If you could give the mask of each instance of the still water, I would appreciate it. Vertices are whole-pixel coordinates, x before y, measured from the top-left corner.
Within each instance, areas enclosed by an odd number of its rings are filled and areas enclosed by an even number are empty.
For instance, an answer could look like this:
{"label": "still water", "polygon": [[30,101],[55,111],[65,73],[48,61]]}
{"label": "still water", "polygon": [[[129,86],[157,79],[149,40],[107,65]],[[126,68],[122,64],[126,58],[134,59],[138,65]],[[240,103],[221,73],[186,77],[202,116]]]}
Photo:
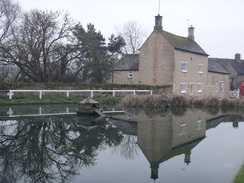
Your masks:
{"label": "still water", "polygon": [[151,182],[168,183],[188,183],[192,182],[203,183],[231,183],[236,174],[244,162],[244,119],[240,112],[230,112],[219,110],[202,111],[193,109],[168,111],[154,111],[138,109],[136,110],[128,109],[122,114],[110,115],[102,119],[91,117],[78,116],[74,113],[76,105],[65,106],[61,105],[35,106],[24,106],[0,107],[0,182],[7,183],[22,183],[26,182],[41,183],[58,183],[62,182],[75,183],[132,183],[147,183]]}

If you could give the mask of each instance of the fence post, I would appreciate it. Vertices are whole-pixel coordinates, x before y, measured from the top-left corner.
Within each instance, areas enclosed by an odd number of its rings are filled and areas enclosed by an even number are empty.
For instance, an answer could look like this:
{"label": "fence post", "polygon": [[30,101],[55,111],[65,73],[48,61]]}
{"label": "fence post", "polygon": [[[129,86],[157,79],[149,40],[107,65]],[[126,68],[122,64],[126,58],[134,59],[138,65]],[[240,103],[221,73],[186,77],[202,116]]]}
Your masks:
{"label": "fence post", "polygon": [[94,94],[92,89],[91,92],[91,98],[93,98]]}
{"label": "fence post", "polygon": [[69,97],[69,91],[66,92],[66,97]]}
{"label": "fence post", "polygon": [[10,91],[6,94],[9,95],[9,98],[11,101],[13,94],[12,90],[8,90]]}
{"label": "fence post", "polygon": [[42,95],[43,91],[41,89],[39,92],[39,99],[42,99]]}
{"label": "fence post", "polygon": [[115,97],[115,90],[113,90],[113,97]]}
{"label": "fence post", "polygon": [[42,107],[39,107],[39,115],[42,115]]}

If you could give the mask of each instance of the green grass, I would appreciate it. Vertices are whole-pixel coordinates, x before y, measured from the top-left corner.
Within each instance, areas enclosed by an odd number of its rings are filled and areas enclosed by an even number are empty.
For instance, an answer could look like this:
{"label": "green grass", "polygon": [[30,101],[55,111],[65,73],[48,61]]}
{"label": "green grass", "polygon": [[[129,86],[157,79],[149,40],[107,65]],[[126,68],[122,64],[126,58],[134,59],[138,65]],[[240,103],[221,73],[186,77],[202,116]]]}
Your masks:
{"label": "green grass", "polygon": [[77,97],[59,98],[55,97],[51,97],[49,98],[45,98],[41,99],[37,98],[27,98],[15,99],[9,100],[11,99],[0,99],[0,105],[18,104],[37,104],[42,103],[40,104],[51,103],[55,104],[60,103],[75,103],[80,101],[84,99],[83,98]]}
{"label": "green grass", "polygon": [[[30,98],[12,99],[13,100],[7,99],[0,99],[0,105],[14,105],[31,104],[62,104],[73,103],[77,103],[85,99],[84,97],[50,97],[41,99],[37,98]],[[116,97],[94,97],[94,100],[96,100],[103,103],[118,103],[121,99],[122,98]]]}
{"label": "green grass", "polygon": [[243,183],[244,181],[244,164],[241,169],[240,169],[233,182],[234,183]]}

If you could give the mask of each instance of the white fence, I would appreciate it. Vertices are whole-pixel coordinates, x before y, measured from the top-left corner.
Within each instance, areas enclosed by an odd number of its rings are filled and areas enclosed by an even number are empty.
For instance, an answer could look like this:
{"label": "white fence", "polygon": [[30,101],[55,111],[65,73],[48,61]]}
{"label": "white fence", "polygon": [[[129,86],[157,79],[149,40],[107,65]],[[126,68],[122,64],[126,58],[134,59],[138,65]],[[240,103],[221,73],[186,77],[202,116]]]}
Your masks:
{"label": "white fence", "polygon": [[240,93],[239,88],[238,90],[230,91],[230,98],[240,98]]}
{"label": "white fence", "polygon": [[9,97],[9,99],[12,99],[15,92],[16,93],[39,93],[39,99],[42,99],[43,95],[43,94],[48,93],[65,93],[67,98],[68,97],[70,96],[70,93],[90,93],[90,97],[92,98],[94,97],[94,93],[112,93],[112,96],[116,96],[116,93],[131,93],[135,95],[135,94],[140,93],[149,93],[151,96],[153,93],[153,91],[151,90],[9,90],[6,92]]}

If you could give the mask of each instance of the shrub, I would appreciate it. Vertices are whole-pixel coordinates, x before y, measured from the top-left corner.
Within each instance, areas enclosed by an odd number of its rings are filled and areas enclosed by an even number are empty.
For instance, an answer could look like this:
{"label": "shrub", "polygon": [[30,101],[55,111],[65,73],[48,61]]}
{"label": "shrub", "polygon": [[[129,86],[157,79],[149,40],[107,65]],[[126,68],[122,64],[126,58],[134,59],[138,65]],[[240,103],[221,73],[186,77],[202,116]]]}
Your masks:
{"label": "shrub", "polygon": [[241,98],[238,100],[238,104],[237,104],[239,108],[244,108],[244,98]]}
{"label": "shrub", "polygon": [[128,95],[122,99],[122,104],[126,107],[139,107],[150,108],[165,107],[165,100],[167,100],[167,98],[165,96],[161,95],[140,95],[142,96],[134,95]]}
{"label": "shrub", "polygon": [[204,101],[204,107],[219,107],[220,105],[220,100],[216,97],[207,97]]}
{"label": "shrub", "polygon": [[186,97],[184,96],[180,96],[174,95],[170,97],[170,100],[171,106],[178,106],[179,107],[184,106],[188,106],[189,104]]}
{"label": "shrub", "polygon": [[191,97],[190,100],[190,104],[195,107],[203,107],[204,105],[204,99],[199,97]]}
{"label": "shrub", "polygon": [[224,107],[228,106],[229,107],[236,107],[238,104],[238,100],[234,99],[230,99],[224,98],[221,100],[221,106]]}
{"label": "shrub", "polygon": [[141,99],[140,100],[139,96],[135,95],[129,95],[125,97],[122,99],[122,104],[126,107],[138,107],[142,106]]}

